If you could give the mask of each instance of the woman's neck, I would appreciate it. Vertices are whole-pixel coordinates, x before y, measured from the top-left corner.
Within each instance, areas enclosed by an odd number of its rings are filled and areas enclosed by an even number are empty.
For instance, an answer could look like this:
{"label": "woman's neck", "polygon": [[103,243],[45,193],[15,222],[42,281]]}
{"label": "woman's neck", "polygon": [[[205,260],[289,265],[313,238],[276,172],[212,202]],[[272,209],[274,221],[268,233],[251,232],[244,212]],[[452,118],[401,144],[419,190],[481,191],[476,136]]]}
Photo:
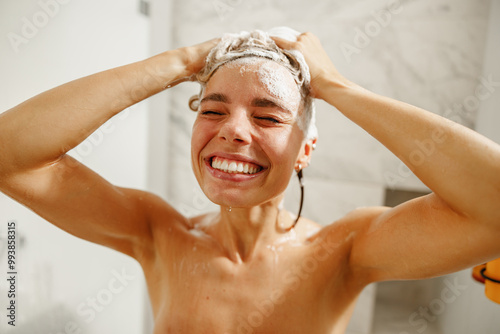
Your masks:
{"label": "woman's neck", "polygon": [[233,208],[221,206],[219,223],[214,226],[217,230],[216,233],[223,247],[228,253],[229,258],[235,262],[244,262],[250,260],[256,251],[273,243],[287,232],[285,228],[293,223],[291,218],[287,212],[279,208],[279,204],[269,202],[261,205],[249,208]]}

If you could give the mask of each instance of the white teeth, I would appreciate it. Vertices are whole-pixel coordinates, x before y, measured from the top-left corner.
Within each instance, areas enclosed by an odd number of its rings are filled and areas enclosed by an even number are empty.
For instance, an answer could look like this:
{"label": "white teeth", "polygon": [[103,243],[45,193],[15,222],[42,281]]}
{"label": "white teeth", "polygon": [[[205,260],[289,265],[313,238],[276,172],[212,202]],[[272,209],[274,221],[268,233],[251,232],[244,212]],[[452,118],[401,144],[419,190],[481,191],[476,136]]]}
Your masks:
{"label": "white teeth", "polygon": [[229,162],[227,160],[219,158],[213,158],[211,166],[215,169],[221,170],[228,173],[237,173],[254,174],[259,171],[259,168],[251,166],[247,163],[242,162],[238,162],[238,163],[233,161]]}
{"label": "white teeth", "polygon": [[228,167],[228,162],[225,160],[224,159],[220,167],[221,170],[227,171]]}

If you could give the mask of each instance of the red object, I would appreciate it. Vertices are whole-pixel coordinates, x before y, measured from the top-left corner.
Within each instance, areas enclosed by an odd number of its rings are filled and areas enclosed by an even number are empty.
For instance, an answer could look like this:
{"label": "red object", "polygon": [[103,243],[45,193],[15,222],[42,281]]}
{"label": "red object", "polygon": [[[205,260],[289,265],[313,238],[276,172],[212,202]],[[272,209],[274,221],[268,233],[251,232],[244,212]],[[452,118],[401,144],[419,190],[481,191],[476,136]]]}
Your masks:
{"label": "red object", "polygon": [[479,265],[474,267],[472,271],[472,277],[477,281],[483,284],[485,283],[485,280],[481,272],[482,269],[486,268],[486,263]]}

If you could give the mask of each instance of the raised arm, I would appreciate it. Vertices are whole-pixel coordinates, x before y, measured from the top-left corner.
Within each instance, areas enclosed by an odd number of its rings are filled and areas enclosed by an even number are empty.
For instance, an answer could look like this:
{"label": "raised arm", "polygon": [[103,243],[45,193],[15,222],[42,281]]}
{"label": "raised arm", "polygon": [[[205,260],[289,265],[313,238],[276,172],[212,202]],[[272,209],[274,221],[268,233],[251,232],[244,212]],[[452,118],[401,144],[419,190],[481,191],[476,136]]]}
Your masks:
{"label": "raised arm", "polygon": [[[359,209],[344,220],[358,231],[353,241],[351,256],[351,266],[370,281],[393,279],[423,278],[451,272],[500,256],[500,146],[471,130],[425,110],[368,91],[351,82],[340,75],[314,35],[309,33],[301,35],[297,44],[277,39],[278,45],[285,48],[295,48],[302,51],[310,67],[313,94],[334,106],[342,113],[369,133],[401,159],[434,193],[405,203],[393,209],[383,208]],[[426,154],[418,154],[425,148]]]}
{"label": "raised arm", "polygon": [[202,68],[207,53],[214,46],[214,40],[196,46],[169,51],[145,60],[99,73],[70,82],[34,97],[0,115],[0,190],[31,209],[60,228],[87,240],[108,246],[133,256],[136,252],[135,246],[148,242],[150,227],[150,217],[154,212],[166,207],[162,201],[152,195],[135,190],[120,188],[112,185],[65,153],[81,142],[106,121],[124,109],[150,96],[187,79]]}

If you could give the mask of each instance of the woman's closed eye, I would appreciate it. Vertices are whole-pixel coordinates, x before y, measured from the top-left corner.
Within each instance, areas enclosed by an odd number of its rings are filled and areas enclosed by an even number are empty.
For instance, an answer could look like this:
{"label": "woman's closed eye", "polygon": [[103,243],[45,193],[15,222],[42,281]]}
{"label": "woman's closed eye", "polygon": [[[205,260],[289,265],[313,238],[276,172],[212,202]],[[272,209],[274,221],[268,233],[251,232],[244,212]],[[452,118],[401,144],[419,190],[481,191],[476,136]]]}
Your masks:
{"label": "woman's closed eye", "polygon": [[[268,115],[259,115],[261,116],[253,115],[254,119],[261,124],[270,126],[271,125],[275,125],[283,123],[280,118],[274,116]],[[222,116],[226,115],[226,113],[222,111],[210,110],[202,110],[199,114],[208,118],[217,118],[217,119]]]}
{"label": "woman's closed eye", "polygon": [[260,116],[255,118],[262,121],[264,121],[277,124],[281,123],[280,120],[277,119],[273,117],[265,116]]}
{"label": "woman's closed eye", "polygon": [[211,110],[207,110],[205,111],[201,111],[201,115],[210,116],[220,116],[224,114],[221,112]]}

